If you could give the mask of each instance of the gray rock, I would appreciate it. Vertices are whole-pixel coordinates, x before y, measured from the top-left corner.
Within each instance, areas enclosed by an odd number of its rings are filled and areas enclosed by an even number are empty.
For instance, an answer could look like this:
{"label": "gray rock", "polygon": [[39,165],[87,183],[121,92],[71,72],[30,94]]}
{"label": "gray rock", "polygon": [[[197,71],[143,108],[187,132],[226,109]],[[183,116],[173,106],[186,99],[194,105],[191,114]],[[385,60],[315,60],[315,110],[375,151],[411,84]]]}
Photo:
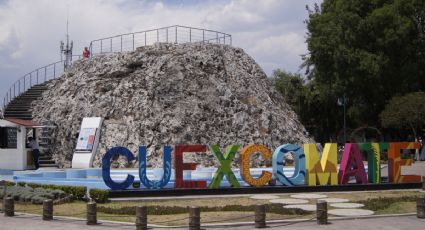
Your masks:
{"label": "gray rock", "polygon": [[[305,129],[298,120],[297,116],[284,101],[282,97],[273,87],[266,75],[256,62],[241,49],[223,45],[193,43],[180,45],[164,44],[138,48],[135,52],[96,56],[92,58],[76,61],[64,75],[48,84],[49,88],[34,105],[34,119],[38,122],[50,121],[57,125],[53,135],[52,151],[56,162],[62,167],[69,167],[76,142],[75,136],[79,129],[83,117],[99,116],[105,118],[101,131],[100,143],[95,158],[94,166],[100,166],[102,157],[109,148],[116,146],[128,147],[137,157],[138,145],[148,145],[148,166],[162,166],[162,145],[191,144],[218,144],[224,153],[226,147],[232,144],[246,145],[251,143],[263,144],[272,150],[282,144],[289,143],[306,143],[315,141],[305,136]],[[217,160],[204,154],[192,154],[185,157],[204,166],[214,166],[218,164]],[[127,165],[123,159],[119,158],[115,167],[137,166],[137,162]],[[252,164],[261,166],[266,163],[260,158]],[[239,164],[235,161],[234,166]]]}

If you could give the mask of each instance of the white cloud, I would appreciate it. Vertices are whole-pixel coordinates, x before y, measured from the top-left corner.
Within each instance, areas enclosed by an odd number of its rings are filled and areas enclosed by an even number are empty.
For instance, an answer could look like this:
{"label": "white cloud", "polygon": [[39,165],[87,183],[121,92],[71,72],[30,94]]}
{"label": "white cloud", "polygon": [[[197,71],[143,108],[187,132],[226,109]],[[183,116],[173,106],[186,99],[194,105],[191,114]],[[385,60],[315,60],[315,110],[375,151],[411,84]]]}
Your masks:
{"label": "white cloud", "polygon": [[297,71],[301,61],[300,55],[306,53],[306,47],[304,43],[306,30],[303,22],[308,16],[304,6],[322,0],[210,0],[206,1],[184,0],[177,1],[173,0],[156,1],[152,0],[9,0],[0,2],[0,96],[19,77],[35,68],[45,65],[60,59],[59,52],[59,41],[65,39],[67,11],[68,6],[70,22],[69,27],[71,37],[74,41],[74,53],[79,54],[84,46],[88,45],[91,40],[123,33],[139,31],[177,24],[223,31],[232,34],[233,45],[244,48],[262,67],[269,75],[275,68],[283,68],[290,71]]}

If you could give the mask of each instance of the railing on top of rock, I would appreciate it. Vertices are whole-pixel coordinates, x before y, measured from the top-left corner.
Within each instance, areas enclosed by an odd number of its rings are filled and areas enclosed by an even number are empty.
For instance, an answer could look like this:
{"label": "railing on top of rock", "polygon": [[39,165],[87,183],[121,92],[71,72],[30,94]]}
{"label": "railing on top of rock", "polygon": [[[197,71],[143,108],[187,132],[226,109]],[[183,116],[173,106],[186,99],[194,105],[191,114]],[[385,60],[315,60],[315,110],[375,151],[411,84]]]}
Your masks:
{"label": "railing on top of rock", "polygon": [[[2,112],[4,112],[7,106],[14,98],[19,96],[26,91],[35,85],[41,84],[47,81],[54,79],[59,76],[64,72],[64,60],[58,61],[36,69],[26,74],[20,78],[7,90],[3,100]],[[81,58],[81,55],[73,55],[74,58],[79,59]]]}
{"label": "railing on top of rock", "polygon": [[[120,52],[128,52],[133,51],[138,47],[152,45],[159,42],[172,43],[178,44],[187,43],[201,42],[232,45],[232,36],[222,32],[199,28],[176,25],[172,26],[118,35],[110,37],[94,40],[90,42],[90,51],[91,55]],[[64,72],[64,61],[60,61],[35,69],[17,80],[7,91],[3,99],[2,114],[4,112],[8,104],[16,97],[20,95],[33,86],[56,78]],[[72,55],[74,56],[78,56],[78,60],[82,56],[78,55]]]}
{"label": "railing on top of rock", "polygon": [[152,45],[159,42],[180,44],[185,43],[203,42],[221,44],[227,44],[232,45],[232,35],[221,32],[212,30],[183,26],[176,25],[172,26],[154,29],[131,33],[123,34],[91,41],[89,49],[92,55],[109,53],[134,51],[138,47]]}

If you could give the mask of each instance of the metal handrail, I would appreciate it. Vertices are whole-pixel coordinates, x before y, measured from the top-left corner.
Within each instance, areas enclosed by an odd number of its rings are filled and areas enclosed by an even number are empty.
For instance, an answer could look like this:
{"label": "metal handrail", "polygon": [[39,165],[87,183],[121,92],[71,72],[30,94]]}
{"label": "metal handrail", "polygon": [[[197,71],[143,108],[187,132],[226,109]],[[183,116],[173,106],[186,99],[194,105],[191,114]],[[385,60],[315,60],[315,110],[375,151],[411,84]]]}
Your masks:
{"label": "metal handrail", "polygon": [[[232,36],[229,34],[217,31],[187,26],[174,25],[171,26],[137,32],[122,34],[104,38],[93,40],[90,43],[90,55],[105,54],[109,53],[134,51],[138,47],[152,45],[160,42],[180,44],[198,42],[208,43],[227,44],[232,45]],[[20,95],[33,86],[47,81],[55,78],[64,72],[64,61],[58,61],[53,63],[36,69],[26,74],[15,82],[7,91],[3,99],[2,114],[4,112],[8,104],[16,97]],[[77,57],[80,59],[82,55],[72,55]],[[99,49],[94,48],[100,45]]]}
{"label": "metal handrail", "polygon": [[157,43],[172,43],[179,44],[197,42],[203,42],[232,45],[232,36],[229,34],[213,30],[176,25],[131,33],[127,33],[94,40],[91,41],[89,48],[91,55],[103,54],[121,52],[129,52],[133,51],[138,47],[150,45]]}
{"label": "metal handrail", "polygon": [[[28,89],[35,85],[41,84],[47,81],[54,79],[59,76],[64,72],[64,60],[61,60],[36,69],[26,74],[14,82],[14,84],[7,90],[3,100],[2,112],[3,114],[7,106],[14,98],[19,96],[23,93]],[[73,55],[73,57],[77,57],[77,60],[81,58],[81,55]]]}

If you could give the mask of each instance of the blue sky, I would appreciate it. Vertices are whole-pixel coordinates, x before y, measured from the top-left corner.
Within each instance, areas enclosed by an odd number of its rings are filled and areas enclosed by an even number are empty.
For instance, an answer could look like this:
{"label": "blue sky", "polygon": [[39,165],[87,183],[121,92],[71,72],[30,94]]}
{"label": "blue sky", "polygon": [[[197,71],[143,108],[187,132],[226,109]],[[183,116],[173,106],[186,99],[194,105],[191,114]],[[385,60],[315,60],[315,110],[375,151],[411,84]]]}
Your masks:
{"label": "blue sky", "polygon": [[118,34],[132,32],[178,24],[221,31],[232,35],[233,45],[242,48],[258,62],[268,76],[275,68],[279,68],[298,73],[301,62],[301,55],[307,52],[305,41],[306,31],[304,21],[308,16],[304,6],[322,2],[319,0],[219,0],[165,0],[161,1],[145,0],[0,0],[0,94],[2,98],[11,84],[24,74],[44,65],[60,60],[59,41],[65,39],[67,11],[69,12],[70,24],[69,28],[71,37],[74,42],[74,54],[80,54],[83,47],[88,45],[92,40]]}

